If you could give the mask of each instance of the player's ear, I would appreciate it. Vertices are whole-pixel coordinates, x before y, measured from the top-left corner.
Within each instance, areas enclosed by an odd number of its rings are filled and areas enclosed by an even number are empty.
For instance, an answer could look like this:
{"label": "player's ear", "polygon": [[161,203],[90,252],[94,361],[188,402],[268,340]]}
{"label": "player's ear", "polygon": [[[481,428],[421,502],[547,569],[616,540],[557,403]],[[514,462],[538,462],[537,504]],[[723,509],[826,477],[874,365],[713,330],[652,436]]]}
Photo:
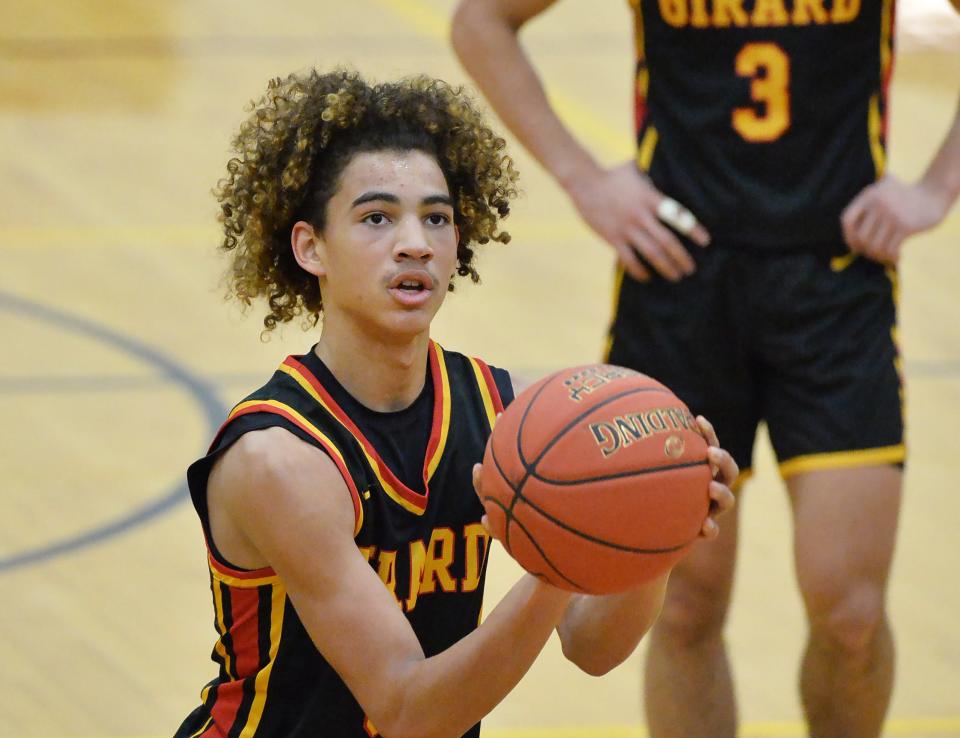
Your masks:
{"label": "player's ear", "polygon": [[322,237],[311,224],[304,221],[297,221],[293,226],[291,232],[291,246],[295,257],[301,268],[317,277],[325,276],[325,266],[323,260],[323,246]]}

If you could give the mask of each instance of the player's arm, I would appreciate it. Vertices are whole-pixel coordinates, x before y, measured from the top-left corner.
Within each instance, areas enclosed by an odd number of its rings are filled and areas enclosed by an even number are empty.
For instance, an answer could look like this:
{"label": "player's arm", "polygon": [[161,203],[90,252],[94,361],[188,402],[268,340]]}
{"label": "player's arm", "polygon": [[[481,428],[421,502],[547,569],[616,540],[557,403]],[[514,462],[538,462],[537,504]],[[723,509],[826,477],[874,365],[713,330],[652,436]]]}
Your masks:
{"label": "player's arm", "polygon": [[394,598],[362,556],[353,539],[355,520],[351,496],[335,464],[322,452],[279,428],[245,434],[225,455],[211,473],[208,490],[214,539],[225,556],[237,565],[248,567],[272,566],[285,585],[288,594],[316,647],[337,671],[373,723],[388,738],[459,737],[486,714],[515,686],[542,648],[569,601],[570,596],[527,575],[517,583],[477,630],[435,657],[426,658],[418,640]]}
{"label": "player's arm", "polygon": [[[602,675],[621,663],[633,652],[644,635],[654,623],[662,607],[669,572],[640,587],[622,594],[600,596],[578,595],[572,600],[557,629],[560,637],[564,655],[584,671],[595,676]],[[710,509],[700,534],[707,539],[714,539],[720,532],[715,518],[732,508],[735,499],[731,490],[740,472],[730,453],[720,448],[713,426],[702,417],[698,417],[698,422],[708,442],[708,458],[714,471],[714,478],[709,487]]]}
{"label": "player's arm", "polygon": [[842,213],[841,222],[845,239],[852,251],[884,263],[894,263],[898,260],[903,242],[907,237],[934,227],[944,219],[960,194],[960,104],[954,120],[943,142],[921,179],[912,184],[905,183],[890,174],[863,190]]}
{"label": "player's arm", "polygon": [[632,161],[610,170],[602,168],[587,149],[578,142],[553,111],[537,73],[520,44],[518,33],[525,23],[554,4],[555,0],[461,0],[452,22],[452,42],[457,55],[509,129],[569,194],[584,220],[615,249],[626,270],[637,279],[646,280],[650,275],[637,256],[638,251],[661,275],[675,281],[695,270],[693,259],[677,239],[658,219],[658,207],[660,216],[704,246],[710,238],[687,210],[657,191]]}

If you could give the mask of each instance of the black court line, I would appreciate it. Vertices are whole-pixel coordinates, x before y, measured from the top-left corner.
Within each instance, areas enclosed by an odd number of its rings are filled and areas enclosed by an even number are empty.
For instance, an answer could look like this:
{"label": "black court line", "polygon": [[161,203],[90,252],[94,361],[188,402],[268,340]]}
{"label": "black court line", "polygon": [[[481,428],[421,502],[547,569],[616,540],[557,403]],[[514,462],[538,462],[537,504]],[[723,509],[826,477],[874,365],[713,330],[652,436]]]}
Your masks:
{"label": "black court line", "polygon": [[[0,290],[0,312],[8,312],[17,316],[50,324],[69,332],[81,335],[140,360],[157,370],[159,374],[155,381],[175,385],[183,389],[201,408],[208,424],[208,435],[212,437],[228,410],[218,399],[209,381],[194,374],[159,350],[97,322],[79,317],[25,298]],[[6,555],[0,559],[0,573],[42,562],[97,544],[148,522],[186,500],[188,496],[185,482],[181,482],[133,510],[122,513],[113,520],[42,545]]]}

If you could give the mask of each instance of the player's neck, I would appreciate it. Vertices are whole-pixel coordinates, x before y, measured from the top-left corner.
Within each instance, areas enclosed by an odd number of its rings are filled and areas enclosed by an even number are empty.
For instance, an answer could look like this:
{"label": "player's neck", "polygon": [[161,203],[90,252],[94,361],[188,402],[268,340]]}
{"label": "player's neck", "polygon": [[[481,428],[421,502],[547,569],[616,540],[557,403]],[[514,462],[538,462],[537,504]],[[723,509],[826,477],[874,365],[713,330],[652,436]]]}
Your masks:
{"label": "player's neck", "polygon": [[390,412],[406,408],[419,396],[425,382],[429,340],[429,334],[425,332],[408,339],[387,343],[358,334],[331,330],[325,326],[315,352],[350,395],[370,409],[381,412]]}

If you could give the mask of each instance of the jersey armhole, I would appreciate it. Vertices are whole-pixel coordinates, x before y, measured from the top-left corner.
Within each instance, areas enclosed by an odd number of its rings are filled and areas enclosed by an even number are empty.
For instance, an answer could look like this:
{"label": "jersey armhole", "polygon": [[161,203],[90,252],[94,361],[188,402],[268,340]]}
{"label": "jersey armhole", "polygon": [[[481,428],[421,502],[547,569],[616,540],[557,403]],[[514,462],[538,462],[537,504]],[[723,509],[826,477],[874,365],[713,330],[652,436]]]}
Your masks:
{"label": "jersey armhole", "polygon": [[490,370],[499,393],[502,407],[502,409],[506,409],[515,398],[514,388],[512,378],[507,370],[491,366]]}
{"label": "jersey armhole", "polygon": [[[505,409],[504,396],[506,395],[507,401],[512,400],[512,391],[508,374],[503,370],[491,367],[481,360],[468,357],[469,362],[472,367],[491,430],[498,416]],[[495,379],[494,372],[504,376],[499,380]]]}
{"label": "jersey armhole", "polygon": [[[324,451],[337,467],[351,496],[355,516],[354,539],[359,533],[363,524],[363,510],[358,489],[348,471],[340,451],[331,440],[314,426],[301,417],[302,423],[297,422],[298,413],[287,406],[257,409],[251,406],[240,409],[235,409],[217,434],[208,454],[191,465],[187,474],[190,494],[200,520],[211,563],[228,575],[251,574],[263,575],[269,569],[247,570],[236,566],[228,561],[216,548],[209,526],[209,513],[206,497],[206,487],[209,474],[216,460],[246,433],[271,427],[281,427],[306,442]],[[292,415],[281,411],[288,408]]]}

